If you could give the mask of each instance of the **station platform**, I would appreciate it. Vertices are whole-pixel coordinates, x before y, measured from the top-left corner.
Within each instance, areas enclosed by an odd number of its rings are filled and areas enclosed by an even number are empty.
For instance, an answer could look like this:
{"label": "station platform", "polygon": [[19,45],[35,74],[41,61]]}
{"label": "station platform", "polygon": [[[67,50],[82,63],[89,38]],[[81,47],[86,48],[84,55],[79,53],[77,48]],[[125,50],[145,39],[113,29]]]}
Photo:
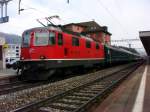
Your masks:
{"label": "station platform", "polygon": [[150,112],[150,76],[150,65],[147,61],[147,64],[144,64],[141,66],[126,79],[119,87],[115,89],[113,93],[108,96],[99,106],[96,105],[94,109],[90,110],[92,112]]}
{"label": "station platform", "polygon": [[12,69],[0,69],[0,78],[2,78],[10,76],[15,76],[16,75],[16,71]]}

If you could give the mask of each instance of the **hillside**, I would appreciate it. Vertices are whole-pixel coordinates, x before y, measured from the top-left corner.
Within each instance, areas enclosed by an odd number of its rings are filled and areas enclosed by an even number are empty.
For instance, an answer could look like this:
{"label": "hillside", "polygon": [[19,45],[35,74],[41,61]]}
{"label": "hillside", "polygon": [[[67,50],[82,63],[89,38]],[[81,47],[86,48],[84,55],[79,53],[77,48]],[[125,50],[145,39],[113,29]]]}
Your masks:
{"label": "hillside", "polygon": [[0,37],[2,37],[6,39],[6,43],[11,44],[20,44],[21,42],[21,36],[13,34],[11,34],[0,32]]}

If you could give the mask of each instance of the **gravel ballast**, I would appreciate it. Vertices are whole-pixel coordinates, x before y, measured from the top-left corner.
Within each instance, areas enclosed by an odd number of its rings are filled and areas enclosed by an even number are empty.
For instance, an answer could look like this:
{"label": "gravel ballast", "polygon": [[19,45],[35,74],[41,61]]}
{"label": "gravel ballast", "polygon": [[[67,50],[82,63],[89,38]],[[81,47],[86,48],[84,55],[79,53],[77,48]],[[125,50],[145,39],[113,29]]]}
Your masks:
{"label": "gravel ballast", "polygon": [[8,112],[15,109],[30,103],[41,100],[42,99],[49,97],[73,88],[84,84],[101,77],[105,75],[109,75],[109,74],[119,70],[129,65],[128,63],[128,65],[124,65],[118,66],[111,68],[107,68],[109,69],[102,70],[92,73],[80,76],[78,76],[67,79],[52,83],[36,87],[23,90],[8,94],[0,96],[0,111]]}

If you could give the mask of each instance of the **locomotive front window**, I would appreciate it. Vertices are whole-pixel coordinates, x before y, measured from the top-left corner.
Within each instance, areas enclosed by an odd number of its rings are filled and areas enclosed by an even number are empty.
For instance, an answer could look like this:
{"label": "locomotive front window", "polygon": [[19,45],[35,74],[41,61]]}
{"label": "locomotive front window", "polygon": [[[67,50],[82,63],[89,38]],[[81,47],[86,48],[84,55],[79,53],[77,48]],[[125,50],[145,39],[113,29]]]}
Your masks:
{"label": "locomotive front window", "polygon": [[34,44],[35,46],[39,46],[48,45],[49,38],[47,37],[49,37],[49,33],[47,32],[36,32],[35,35],[35,39]]}
{"label": "locomotive front window", "polygon": [[30,34],[31,33],[27,32],[23,34],[22,47],[29,47],[30,41]]}

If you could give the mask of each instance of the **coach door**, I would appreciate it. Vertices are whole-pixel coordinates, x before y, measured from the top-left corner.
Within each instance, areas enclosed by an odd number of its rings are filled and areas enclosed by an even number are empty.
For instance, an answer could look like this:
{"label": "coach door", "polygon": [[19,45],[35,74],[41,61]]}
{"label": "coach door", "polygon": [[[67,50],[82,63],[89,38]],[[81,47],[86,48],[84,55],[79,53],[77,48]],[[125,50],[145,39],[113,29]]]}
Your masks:
{"label": "coach door", "polygon": [[70,46],[71,39],[68,35],[64,34],[64,46],[63,51],[64,49],[63,53],[64,51],[64,58],[69,58],[70,57],[69,50],[72,48],[70,47],[71,45]]}
{"label": "coach door", "polygon": [[64,56],[64,37],[62,33],[58,33],[58,37],[57,35],[58,39],[57,37],[58,50],[57,48],[58,52],[57,50],[57,56],[61,58]]}
{"label": "coach door", "polygon": [[111,64],[111,50],[110,52],[111,49],[105,46],[104,45],[105,55],[105,63],[107,64]]}

